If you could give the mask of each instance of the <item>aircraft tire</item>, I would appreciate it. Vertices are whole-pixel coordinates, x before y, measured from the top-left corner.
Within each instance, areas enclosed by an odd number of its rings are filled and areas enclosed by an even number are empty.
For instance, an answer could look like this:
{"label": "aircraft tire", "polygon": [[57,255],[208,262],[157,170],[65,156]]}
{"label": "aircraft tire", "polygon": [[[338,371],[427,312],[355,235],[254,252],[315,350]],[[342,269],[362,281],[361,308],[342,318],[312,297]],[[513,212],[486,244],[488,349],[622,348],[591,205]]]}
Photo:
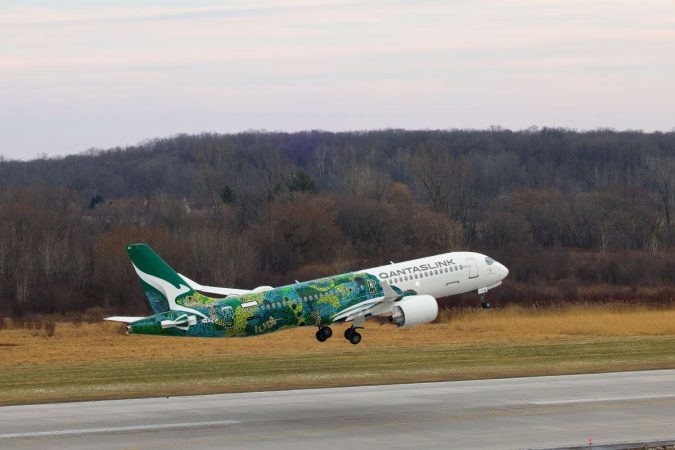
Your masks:
{"label": "aircraft tire", "polygon": [[360,343],[362,337],[361,334],[355,331],[354,331],[349,338],[350,343],[354,344],[352,345],[358,345],[356,344]]}
{"label": "aircraft tire", "polygon": [[332,335],[332,330],[330,327],[326,326],[320,328],[319,332],[323,335],[326,340],[330,338]]}
{"label": "aircraft tire", "polygon": [[316,333],[316,338],[319,342],[323,342],[327,340],[327,339],[324,334],[323,334],[321,329],[319,329]]}
{"label": "aircraft tire", "polygon": [[350,338],[354,330],[351,326],[344,331],[344,335],[345,339],[350,340]]}

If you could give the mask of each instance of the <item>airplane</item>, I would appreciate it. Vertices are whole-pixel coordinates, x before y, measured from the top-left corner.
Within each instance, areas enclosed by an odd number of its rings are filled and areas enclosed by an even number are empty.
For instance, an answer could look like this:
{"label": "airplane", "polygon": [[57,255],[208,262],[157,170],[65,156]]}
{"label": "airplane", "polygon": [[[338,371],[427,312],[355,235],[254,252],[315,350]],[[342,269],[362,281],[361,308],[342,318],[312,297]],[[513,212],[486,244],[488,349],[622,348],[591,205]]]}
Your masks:
{"label": "airplane", "polygon": [[509,272],[506,267],[488,256],[472,252],[454,252],[387,265],[274,288],[263,286],[250,290],[204,286],[175,271],[147,245],[140,243],[125,247],[154,314],[148,317],[115,316],[104,319],[126,323],[128,334],[140,334],[203,337],[234,337],[253,336],[299,326],[317,326],[316,339],[322,343],[332,336],[331,324],[352,323],[344,332],[344,338],[356,345],[363,339],[359,332],[367,318],[378,316],[387,317],[392,324],[403,329],[435,320],[439,309],[436,298],[474,291],[480,294],[482,308],[491,308],[484,296],[489,290],[498,287]]}

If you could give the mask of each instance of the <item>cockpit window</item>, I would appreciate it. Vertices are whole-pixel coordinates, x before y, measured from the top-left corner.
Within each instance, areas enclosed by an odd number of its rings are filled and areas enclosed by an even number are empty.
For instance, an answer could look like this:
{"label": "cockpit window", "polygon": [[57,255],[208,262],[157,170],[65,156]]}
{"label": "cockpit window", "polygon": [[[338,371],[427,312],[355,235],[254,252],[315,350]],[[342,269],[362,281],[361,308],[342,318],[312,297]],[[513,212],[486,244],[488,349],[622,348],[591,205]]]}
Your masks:
{"label": "cockpit window", "polygon": [[487,265],[491,265],[495,262],[492,258],[488,257],[486,257],[485,260]]}

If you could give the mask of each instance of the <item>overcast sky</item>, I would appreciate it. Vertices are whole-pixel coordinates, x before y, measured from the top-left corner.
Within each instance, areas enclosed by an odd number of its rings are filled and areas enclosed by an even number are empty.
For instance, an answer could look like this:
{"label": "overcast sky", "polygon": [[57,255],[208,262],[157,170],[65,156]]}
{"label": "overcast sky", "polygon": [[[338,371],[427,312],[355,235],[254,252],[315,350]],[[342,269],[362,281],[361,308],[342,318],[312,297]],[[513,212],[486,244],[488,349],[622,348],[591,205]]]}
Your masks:
{"label": "overcast sky", "polygon": [[484,128],[494,124],[519,130],[534,125],[587,129],[599,127],[669,131],[675,127],[675,0],[603,1],[581,0],[489,0],[407,1],[347,0],[145,1],[51,1],[3,0],[0,4],[0,155],[28,160],[43,152],[49,155],[77,153],[89,148],[131,145],[148,138],[205,131],[232,132],[253,129],[284,130],[343,130],[383,128]]}

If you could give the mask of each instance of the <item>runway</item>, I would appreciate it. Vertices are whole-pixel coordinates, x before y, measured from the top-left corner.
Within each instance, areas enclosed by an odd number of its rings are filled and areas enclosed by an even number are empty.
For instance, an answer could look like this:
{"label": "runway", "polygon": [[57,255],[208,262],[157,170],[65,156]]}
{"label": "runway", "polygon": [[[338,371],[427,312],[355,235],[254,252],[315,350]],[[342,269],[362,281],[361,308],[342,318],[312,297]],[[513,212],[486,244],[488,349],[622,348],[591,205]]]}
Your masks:
{"label": "runway", "polygon": [[350,448],[479,448],[483,449],[587,447],[591,437],[594,449],[616,442],[662,441],[675,442],[675,370],[486,380],[250,393],[0,407],[0,448],[5,449],[187,449]]}

